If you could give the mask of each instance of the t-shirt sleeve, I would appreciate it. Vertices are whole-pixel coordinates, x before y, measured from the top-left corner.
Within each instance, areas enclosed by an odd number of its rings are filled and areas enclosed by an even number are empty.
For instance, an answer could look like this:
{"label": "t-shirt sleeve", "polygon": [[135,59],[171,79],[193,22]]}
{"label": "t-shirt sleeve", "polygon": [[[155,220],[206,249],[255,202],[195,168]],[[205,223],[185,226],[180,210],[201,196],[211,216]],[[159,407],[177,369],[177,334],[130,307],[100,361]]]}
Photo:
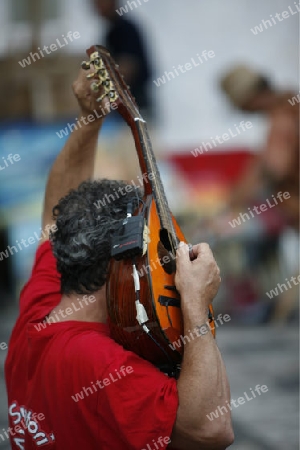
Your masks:
{"label": "t-shirt sleeve", "polygon": [[51,244],[49,240],[48,240],[41,244],[37,250],[30,278],[22,291],[20,297],[20,311],[24,310],[32,312],[33,308],[37,317],[46,307],[54,307],[56,302],[60,295],[60,277],[56,267],[56,261],[52,252]]}
{"label": "t-shirt sleeve", "polygon": [[151,364],[132,353],[122,350],[122,356],[109,365],[102,380],[103,388],[99,396],[98,407],[101,426],[108,427],[112,432],[117,434],[124,443],[124,449],[139,450],[151,448],[155,448],[154,441],[162,449],[166,449],[169,443],[176,418],[178,403],[178,397],[176,380],[165,375]]}

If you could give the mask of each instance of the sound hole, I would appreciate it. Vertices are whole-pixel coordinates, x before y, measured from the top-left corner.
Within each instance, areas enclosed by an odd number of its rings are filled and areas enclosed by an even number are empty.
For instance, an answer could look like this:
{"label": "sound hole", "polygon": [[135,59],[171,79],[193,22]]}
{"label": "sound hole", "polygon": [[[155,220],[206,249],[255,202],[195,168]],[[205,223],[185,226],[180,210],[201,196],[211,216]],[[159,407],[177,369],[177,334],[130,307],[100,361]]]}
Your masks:
{"label": "sound hole", "polygon": [[170,240],[170,236],[167,230],[165,229],[161,229],[159,233],[160,235],[160,240],[164,247],[169,251],[173,250],[172,249],[172,244]]}
{"label": "sound hole", "polygon": [[175,273],[176,269],[175,257],[164,245],[160,240],[158,243],[157,250],[160,261],[160,263],[166,273],[170,275],[174,273]]}

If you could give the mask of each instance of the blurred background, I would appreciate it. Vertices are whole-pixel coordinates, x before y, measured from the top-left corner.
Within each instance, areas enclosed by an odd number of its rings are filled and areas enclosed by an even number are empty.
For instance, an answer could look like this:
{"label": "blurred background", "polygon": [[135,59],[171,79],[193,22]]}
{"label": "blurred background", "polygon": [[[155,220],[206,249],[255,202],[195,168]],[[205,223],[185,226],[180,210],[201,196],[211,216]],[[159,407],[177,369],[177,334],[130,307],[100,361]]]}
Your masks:
{"label": "blurred background", "polygon": [[[268,392],[233,411],[236,440],[232,448],[264,450],[298,449],[298,357],[299,193],[299,5],[287,0],[213,0],[209,2],[140,0],[115,2],[111,0],[2,0],[0,4],[0,293],[0,343],[7,343],[17,314],[18,296],[30,273],[37,243],[17,246],[22,241],[41,233],[40,222],[45,184],[50,167],[70,133],[70,124],[75,123],[78,111],[71,88],[86,49],[95,43],[106,44],[118,61],[147,121],[171,208],[190,242],[207,241],[211,246],[222,272],[222,285],[215,302],[215,314],[229,314],[232,320],[217,329],[217,337],[229,374],[233,400],[258,385],[268,385]],[[110,115],[100,135],[95,177],[119,178],[136,181],[139,170],[130,131],[116,115]],[[6,350],[0,350],[0,428],[7,428],[6,398],[3,373]],[[0,449],[10,448],[8,442],[0,442]],[[56,44],[56,50],[49,51],[50,44]],[[16,245],[18,252],[8,249]],[[284,199],[279,193],[289,193]]]}

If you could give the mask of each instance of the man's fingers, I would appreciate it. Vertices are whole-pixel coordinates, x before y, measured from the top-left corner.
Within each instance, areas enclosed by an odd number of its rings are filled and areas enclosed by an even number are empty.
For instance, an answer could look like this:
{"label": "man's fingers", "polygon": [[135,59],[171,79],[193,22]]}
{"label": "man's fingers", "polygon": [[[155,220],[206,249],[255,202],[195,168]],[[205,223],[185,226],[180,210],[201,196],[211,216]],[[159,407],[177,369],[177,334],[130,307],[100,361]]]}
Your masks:
{"label": "man's fingers", "polygon": [[[92,65],[91,68],[87,70],[81,69],[80,70],[77,78],[72,85],[74,94],[76,97],[82,109],[88,111],[92,112],[96,110],[101,111],[101,116],[106,116],[111,110],[109,97],[106,95],[104,96],[105,92],[105,88],[101,85],[99,85],[97,90],[95,90],[95,84],[97,84],[98,86],[99,80],[97,76],[88,79],[87,76],[94,73]],[[97,101],[100,97],[102,101]]]}
{"label": "man's fingers", "polygon": [[207,243],[201,243],[194,245],[192,248],[195,259],[205,254],[208,255],[212,255],[211,249]]}
{"label": "man's fingers", "polygon": [[176,257],[177,259],[179,264],[183,263],[181,262],[185,263],[188,261],[190,261],[189,252],[189,247],[186,243],[182,242],[180,242],[177,249],[176,253]]}
{"label": "man's fingers", "polygon": [[98,98],[104,91],[104,89],[100,84],[98,92],[94,91],[93,92],[92,86],[96,83],[98,84],[99,80],[97,76],[91,78],[87,78],[88,75],[92,75],[94,72],[92,66],[89,70],[79,69],[78,77],[77,78],[74,82],[73,84],[73,88],[74,92],[80,95],[85,94],[93,95],[93,97]]}
{"label": "man's fingers", "polygon": [[180,262],[185,263],[190,262],[204,256],[213,256],[210,248],[208,244],[204,243],[202,243],[195,245],[191,247],[186,244],[187,243],[181,242],[180,241],[176,254],[179,264],[182,263]]}

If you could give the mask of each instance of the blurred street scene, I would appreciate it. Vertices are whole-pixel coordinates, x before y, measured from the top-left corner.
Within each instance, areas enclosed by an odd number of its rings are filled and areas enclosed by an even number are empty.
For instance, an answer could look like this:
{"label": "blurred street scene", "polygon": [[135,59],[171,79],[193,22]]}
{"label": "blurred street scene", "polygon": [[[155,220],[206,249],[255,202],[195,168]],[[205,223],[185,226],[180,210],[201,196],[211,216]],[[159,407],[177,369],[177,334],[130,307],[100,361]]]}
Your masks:
{"label": "blurred street scene", "polygon": [[[298,377],[299,269],[299,18],[300,6],[286,0],[224,0],[212,0],[204,4],[196,0],[187,2],[155,1],[120,2],[117,11],[112,0],[103,8],[97,0],[2,0],[0,8],[0,255],[0,429],[8,428],[3,368],[6,351],[1,349],[1,343],[7,344],[17,312],[18,296],[30,273],[40,233],[43,197],[48,171],[76,124],[78,111],[71,87],[88,48],[95,43],[108,45],[133,89],[147,121],[170,207],[190,243],[209,242],[221,270],[222,284],[214,303],[216,315],[229,313],[231,320],[217,330],[218,340],[228,371],[234,400],[259,385],[266,385],[269,391],[233,410],[236,441],[231,448],[245,450],[298,449]],[[94,176],[137,182],[140,173],[130,130],[114,112],[107,119],[101,132]],[[10,448],[8,443],[0,440],[0,450]]]}

